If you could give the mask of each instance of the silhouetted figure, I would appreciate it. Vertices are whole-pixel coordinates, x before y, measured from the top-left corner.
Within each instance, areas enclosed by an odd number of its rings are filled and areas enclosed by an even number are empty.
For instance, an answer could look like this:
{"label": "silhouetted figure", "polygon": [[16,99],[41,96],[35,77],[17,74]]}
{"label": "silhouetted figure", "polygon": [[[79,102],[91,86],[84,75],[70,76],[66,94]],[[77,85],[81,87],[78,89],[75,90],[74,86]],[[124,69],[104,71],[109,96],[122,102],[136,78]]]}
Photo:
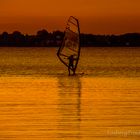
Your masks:
{"label": "silhouetted figure", "polygon": [[74,61],[75,59],[73,55],[71,55],[68,57],[69,61],[68,70],[70,76],[71,74],[70,70],[71,71],[73,72],[73,75],[75,75],[74,65]]}

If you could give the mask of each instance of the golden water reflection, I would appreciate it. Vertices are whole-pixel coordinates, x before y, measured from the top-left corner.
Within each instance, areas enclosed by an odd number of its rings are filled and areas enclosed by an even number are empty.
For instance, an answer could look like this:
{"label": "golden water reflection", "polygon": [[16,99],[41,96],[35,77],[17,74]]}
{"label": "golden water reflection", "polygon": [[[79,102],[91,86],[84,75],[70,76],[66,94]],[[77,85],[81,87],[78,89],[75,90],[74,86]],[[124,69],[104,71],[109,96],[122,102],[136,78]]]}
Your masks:
{"label": "golden water reflection", "polygon": [[135,139],[135,140],[139,139],[140,134],[134,132],[139,132],[140,128],[140,95],[139,78],[101,78],[73,76],[70,77],[64,76],[56,77],[1,77],[0,80],[0,139],[5,140],[23,140],[27,139],[32,140],[51,140],[49,139],[56,140],[60,139],[75,140],[109,140],[107,139],[116,140],[120,140],[124,139],[131,140]]}
{"label": "golden water reflection", "polygon": [[57,137],[57,136],[53,134],[56,132],[57,116],[58,116],[57,107],[57,98],[58,100],[57,93],[57,80],[54,78],[47,78],[49,79],[41,78],[34,78],[36,79],[30,78],[2,78],[0,81],[1,88],[0,89],[0,97],[1,95],[0,102],[0,138],[4,140],[11,139],[17,140],[32,139],[41,139],[48,138],[48,139]]}

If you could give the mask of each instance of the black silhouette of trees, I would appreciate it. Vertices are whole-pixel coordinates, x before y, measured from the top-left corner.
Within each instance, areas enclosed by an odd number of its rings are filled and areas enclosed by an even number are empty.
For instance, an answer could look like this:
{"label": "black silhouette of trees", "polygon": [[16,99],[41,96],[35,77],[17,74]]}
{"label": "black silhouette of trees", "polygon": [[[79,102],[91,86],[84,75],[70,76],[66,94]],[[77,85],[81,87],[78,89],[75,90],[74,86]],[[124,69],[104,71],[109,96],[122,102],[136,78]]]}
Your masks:
{"label": "black silhouette of trees", "polygon": [[[23,47],[21,46],[28,47],[51,47],[60,46],[62,42],[64,36],[64,32],[58,31],[58,30],[51,33],[50,34],[47,30],[43,29],[44,30],[39,30],[36,35],[29,35],[27,34],[25,35],[18,31],[15,31],[11,34],[4,32],[1,34],[0,35],[0,46],[4,47],[5,46],[11,46]],[[84,34],[82,33],[80,36],[81,46],[89,46],[94,47],[94,46],[98,47],[103,46],[131,46],[136,47],[134,46],[140,47],[140,33],[130,33],[119,35],[102,35]]]}

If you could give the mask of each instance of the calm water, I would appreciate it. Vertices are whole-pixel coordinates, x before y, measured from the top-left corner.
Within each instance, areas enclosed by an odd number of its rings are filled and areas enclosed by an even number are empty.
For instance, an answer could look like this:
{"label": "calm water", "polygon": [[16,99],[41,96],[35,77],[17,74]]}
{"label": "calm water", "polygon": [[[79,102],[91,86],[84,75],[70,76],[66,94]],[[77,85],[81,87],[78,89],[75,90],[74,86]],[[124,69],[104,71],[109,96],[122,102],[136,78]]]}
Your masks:
{"label": "calm water", "polygon": [[0,140],[78,140],[120,140],[124,139],[129,140],[140,140],[140,60],[140,48],[82,48],[81,53],[81,59],[80,59],[76,76],[68,76],[67,70],[56,57],[57,48],[0,48]]}

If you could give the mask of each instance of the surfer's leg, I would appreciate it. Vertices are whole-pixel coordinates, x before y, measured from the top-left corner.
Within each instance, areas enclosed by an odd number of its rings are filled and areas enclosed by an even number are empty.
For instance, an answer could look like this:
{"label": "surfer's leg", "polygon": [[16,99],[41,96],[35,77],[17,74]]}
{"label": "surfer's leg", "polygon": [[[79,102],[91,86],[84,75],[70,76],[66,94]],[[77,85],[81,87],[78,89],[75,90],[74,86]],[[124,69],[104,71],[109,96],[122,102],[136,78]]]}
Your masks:
{"label": "surfer's leg", "polygon": [[71,66],[73,74],[74,76],[75,74],[75,70],[73,65]]}
{"label": "surfer's leg", "polygon": [[68,70],[70,76],[70,67],[68,67]]}
{"label": "surfer's leg", "polygon": [[69,74],[70,75],[71,75],[71,71],[73,71],[73,69],[71,68],[73,68],[71,64],[70,64],[68,68]]}
{"label": "surfer's leg", "polygon": [[75,70],[73,70],[73,75],[75,75]]}

